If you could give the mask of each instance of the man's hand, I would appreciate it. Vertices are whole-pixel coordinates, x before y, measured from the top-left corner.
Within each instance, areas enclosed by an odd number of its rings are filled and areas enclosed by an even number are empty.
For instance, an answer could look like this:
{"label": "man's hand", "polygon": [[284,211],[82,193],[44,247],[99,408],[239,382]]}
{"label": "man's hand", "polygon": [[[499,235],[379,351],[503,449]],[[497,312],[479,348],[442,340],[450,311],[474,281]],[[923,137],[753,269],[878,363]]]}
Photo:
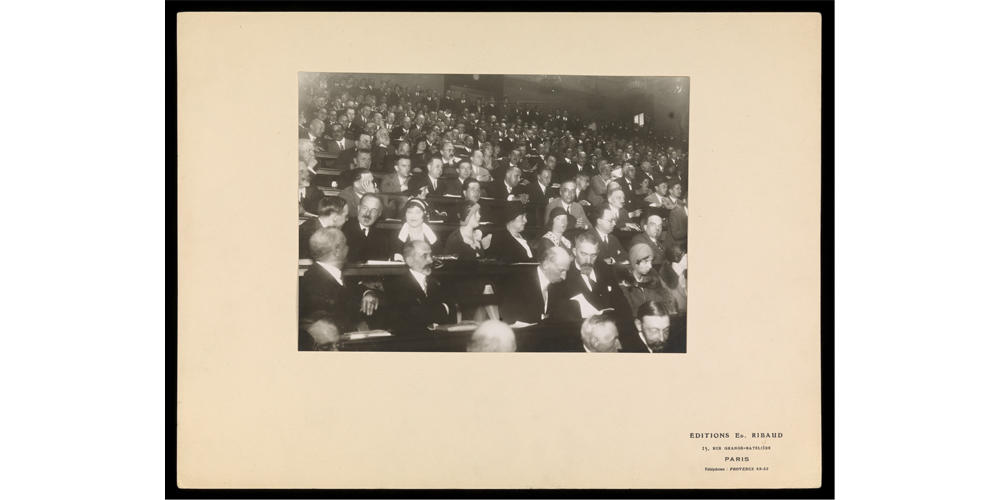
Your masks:
{"label": "man's hand", "polygon": [[492,234],[491,234],[482,238],[481,243],[482,248],[487,250],[490,246],[492,238]]}
{"label": "man's hand", "polygon": [[362,181],[363,193],[376,193],[377,189],[375,186],[374,181],[370,179],[366,179]]}
{"label": "man's hand", "polygon": [[375,295],[370,293],[363,296],[361,303],[360,311],[366,316],[370,316],[374,314],[377,310],[379,306],[379,298]]}
{"label": "man's hand", "polygon": [[529,198],[528,194],[524,193],[521,194],[516,197],[521,201],[522,204],[527,204],[529,200]]}
{"label": "man's hand", "polygon": [[640,227],[635,223],[629,222],[625,224],[626,229],[628,229],[634,231],[640,231]]}

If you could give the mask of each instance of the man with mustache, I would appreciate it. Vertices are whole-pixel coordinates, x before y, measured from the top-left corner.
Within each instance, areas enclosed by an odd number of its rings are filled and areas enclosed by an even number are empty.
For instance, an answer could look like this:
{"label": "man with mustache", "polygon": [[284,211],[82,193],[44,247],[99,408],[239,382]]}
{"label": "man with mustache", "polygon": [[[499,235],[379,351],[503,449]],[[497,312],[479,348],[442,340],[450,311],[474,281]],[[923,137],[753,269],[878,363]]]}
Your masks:
{"label": "man with mustache", "polygon": [[456,309],[437,280],[431,276],[433,262],[430,245],[424,240],[409,240],[402,247],[402,255],[407,267],[406,274],[386,283],[388,299],[387,306],[396,314],[391,323],[393,333],[397,335],[418,334],[424,332],[434,324],[455,323]]}
{"label": "man with mustache", "polygon": [[637,351],[642,352],[656,353],[665,352],[686,352],[686,335],[682,328],[672,328],[676,331],[671,332],[672,325],[668,311],[668,305],[661,301],[649,301],[641,305],[637,310],[635,322],[643,348]]}
{"label": "man with mustache", "polygon": [[375,193],[365,193],[359,202],[357,216],[347,220],[342,229],[347,239],[349,250],[347,257],[347,262],[364,262],[370,260],[387,260],[389,256],[389,234],[384,230],[378,229],[374,226],[381,216],[383,208],[381,199]]}

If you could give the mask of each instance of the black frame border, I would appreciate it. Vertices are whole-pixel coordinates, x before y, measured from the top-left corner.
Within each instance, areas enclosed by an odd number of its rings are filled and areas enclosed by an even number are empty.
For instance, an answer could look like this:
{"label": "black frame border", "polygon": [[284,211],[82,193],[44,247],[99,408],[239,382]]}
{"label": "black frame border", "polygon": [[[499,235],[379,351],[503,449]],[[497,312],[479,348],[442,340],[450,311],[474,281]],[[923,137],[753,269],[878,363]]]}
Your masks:
{"label": "black frame border", "polygon": [[[165,169],[167,201],[166,248],[168,256],[167,309],[165,413],[165,498],[291,498],[641,498],[834,498],[834,154],[834,1],[762,1],[598,2],[492,2],[452,4],[439,2],[402,3],[293,1],[287,2],[243,0],[239,1],[167,1],[165,5],[166,41],[166,128]],[[332,11],[399,11],[586,12],[603,11],[626,12],[816,12],[822,15],[821,54],[822,87],[821,94],[821,298],[821,381],[822,479],[820,488],[804,489],[422,489],[193,489],[177,487],[176,440],[178,283],[177,266],[177,93],[176,15],[182,12],[237,12]]]}

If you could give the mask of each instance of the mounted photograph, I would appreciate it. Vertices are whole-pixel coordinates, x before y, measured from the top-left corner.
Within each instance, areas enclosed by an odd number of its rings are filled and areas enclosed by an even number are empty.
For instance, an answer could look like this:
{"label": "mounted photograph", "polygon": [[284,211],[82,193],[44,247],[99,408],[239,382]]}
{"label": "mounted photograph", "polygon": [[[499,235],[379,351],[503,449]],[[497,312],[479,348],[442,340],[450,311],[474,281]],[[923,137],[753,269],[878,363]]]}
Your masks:
{"label": "mounted photograph", "polygon": [[687,353],[689,77],[682,76],[628,76],[347,73],[299,72],[298,77],[298,350],[522,352],[592,352]]}

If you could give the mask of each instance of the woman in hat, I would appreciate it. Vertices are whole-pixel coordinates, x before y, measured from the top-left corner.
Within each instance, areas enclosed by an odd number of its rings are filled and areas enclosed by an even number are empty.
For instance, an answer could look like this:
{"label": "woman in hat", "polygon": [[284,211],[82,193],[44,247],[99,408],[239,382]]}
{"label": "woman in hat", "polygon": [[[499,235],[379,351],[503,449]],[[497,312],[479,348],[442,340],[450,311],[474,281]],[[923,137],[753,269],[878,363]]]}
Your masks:
{"label": "woman in hat", "polygon": [[506,223],[505,227],[494,232],[486,256],[505,262],[534,262],[534,253],[526,239],[521,234],[525,227],[527,220],[524,205],[518,201],[506,204],[503,221]]}
{"label": "woman in hat", "polygon": [[629,261],[630,265],[628,270],[618,283],[629,304],[634,318],[640,305],[648,301],[661,301],[668,304],[669,314],[677,315],[677,302],[658,273],[653,271],[653,264],[654,250],[646,243],[637,243],[629,249]]}
{"label": "woman in hat", "polygon": [[560,246],[570,252],[572,248],[572,242],[564,235],[567,229],[575,226],[575,217],[567,212],[560,205],[550,211],[547,222],[546,227],[548,231],[540,238],[537,244],[537,252],[539,259],[550,248],[554,246]]}
{"label": "woman in hat", "polygon": [[462,205],[459,212],[460,227],[450,234],[444,245],[444,253],[450,255],[456,255],[459,260],[475,260],[482,257],[486,249],[490,246],[491,236],[483,237],[482,232],[478,227],[481,218],[480,205],[470,201]]}
{"label": "woman in hat", "polygon": [[403,223],[398,233],[390,240],[390,253],[395,257],[398,253],[401,261],[402,247],[408,240],[424,240],[432,247],[432,253],[438,253],[441,247],[440,240],[426,222],[428,207],[426,202],[418,198],[410,198],[403,207],[404,217]]}

